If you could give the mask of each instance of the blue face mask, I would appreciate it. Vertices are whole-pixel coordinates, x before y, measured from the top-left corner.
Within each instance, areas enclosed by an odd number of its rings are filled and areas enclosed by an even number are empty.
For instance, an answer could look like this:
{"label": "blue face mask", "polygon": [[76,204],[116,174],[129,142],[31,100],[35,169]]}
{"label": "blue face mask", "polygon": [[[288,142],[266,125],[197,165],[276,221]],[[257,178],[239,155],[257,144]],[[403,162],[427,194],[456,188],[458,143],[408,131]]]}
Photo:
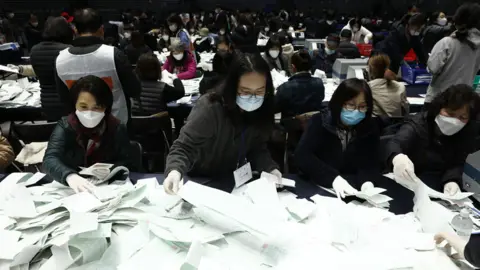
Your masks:
{"label": "blue face mask", "polygon": [[261,107],[263,103],[264,99],[264,97],[260,96],[247,96],[243,97],[237,95],[236,102],[239,107],[245,111],[250,112],[254,111]]}
{"label": "blue face mask", "polygon": [[351,111],[344,109],[342,109],[341,114],[341,120],[344,124],[348,126],[352,126],[356,125],[360,122],[365,118],[365,113],[358,110]]}

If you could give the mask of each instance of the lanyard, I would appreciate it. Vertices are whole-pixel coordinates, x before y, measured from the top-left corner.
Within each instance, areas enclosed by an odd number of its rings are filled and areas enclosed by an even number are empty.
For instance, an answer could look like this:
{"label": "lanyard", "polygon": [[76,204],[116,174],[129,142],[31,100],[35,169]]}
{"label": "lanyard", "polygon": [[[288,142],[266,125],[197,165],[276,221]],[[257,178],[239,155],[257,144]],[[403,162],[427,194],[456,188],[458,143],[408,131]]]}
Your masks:
{"label": "lanyard", "polygon": [[246,154],[245,139],[245,130],[243,130],[241,134],[241,142],[239,146],[238,154],[237,165],[237,169],[238,169],[240,164],[242,152],[242,148],[245,148],[243,152],[245,161],[246,161]]}

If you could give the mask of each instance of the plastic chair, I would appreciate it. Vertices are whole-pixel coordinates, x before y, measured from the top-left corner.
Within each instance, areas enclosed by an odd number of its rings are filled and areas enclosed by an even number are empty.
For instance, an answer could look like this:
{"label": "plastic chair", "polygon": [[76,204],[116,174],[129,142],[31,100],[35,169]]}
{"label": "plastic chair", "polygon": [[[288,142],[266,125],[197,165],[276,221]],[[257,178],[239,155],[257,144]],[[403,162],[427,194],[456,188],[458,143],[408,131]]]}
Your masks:
{"label": "plastic chair", "polygon": [[131,158],[134,162],[135,166],[135,172],[143,172],[143,148],[141,144],[135,141],[130,141],[130,150]]}
{"label": "plastic chair", "polygon": [[148,172],[156,172],[163,171],[165,163],[172,141],[172,124],[168,112],[163,112],[150,116],[133,116],[131,120],[131,127],[130,138],[135,141],[139,142],[143,147],[143,161]]}

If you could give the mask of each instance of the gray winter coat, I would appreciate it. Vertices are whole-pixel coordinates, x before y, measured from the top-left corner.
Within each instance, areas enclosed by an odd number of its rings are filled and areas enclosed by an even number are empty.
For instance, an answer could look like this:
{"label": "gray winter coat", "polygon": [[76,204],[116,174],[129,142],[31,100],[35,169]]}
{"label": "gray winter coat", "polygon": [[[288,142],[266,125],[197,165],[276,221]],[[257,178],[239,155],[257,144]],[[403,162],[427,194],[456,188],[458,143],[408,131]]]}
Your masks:
{"label": "gray winter coat", "polygon": [[452,85],[461,84],[473,85],[473,83],[475,76],[480,69],[480,30],[474,28],[469,31],[468,41],[469,40],[478,47],[474,51],[468,44],[460,42],[459,40],[454,37],[455,33],[448,37],[444,38],[437,43],[432,50],[431,54],[428,61],[428,69],[433,76],[432,81],[428,87],[425,102],[432,102],[435,96],[444,91]]}

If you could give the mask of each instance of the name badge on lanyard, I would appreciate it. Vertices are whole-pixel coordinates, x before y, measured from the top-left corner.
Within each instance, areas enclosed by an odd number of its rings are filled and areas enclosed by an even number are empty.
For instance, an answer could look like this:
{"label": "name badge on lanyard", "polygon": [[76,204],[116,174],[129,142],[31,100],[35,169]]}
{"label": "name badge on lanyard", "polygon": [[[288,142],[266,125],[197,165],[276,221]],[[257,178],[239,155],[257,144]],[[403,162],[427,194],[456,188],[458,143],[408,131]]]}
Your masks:
{"label": "name badge on lanyard", "polygon": [[[239,153],[237,161],[237,168],[234,172],[235,187],[237,188],[241,186],[253,178],[252,173],[251,166],[249,162],[246,162],[246,148],[244,136],[244,130],[241,135],[241,143],[239,149]],[[242,149],[244,153],[243,158],[244,159],[246,163],[243,166],[239,167],[242,156],[241,157]]]}

